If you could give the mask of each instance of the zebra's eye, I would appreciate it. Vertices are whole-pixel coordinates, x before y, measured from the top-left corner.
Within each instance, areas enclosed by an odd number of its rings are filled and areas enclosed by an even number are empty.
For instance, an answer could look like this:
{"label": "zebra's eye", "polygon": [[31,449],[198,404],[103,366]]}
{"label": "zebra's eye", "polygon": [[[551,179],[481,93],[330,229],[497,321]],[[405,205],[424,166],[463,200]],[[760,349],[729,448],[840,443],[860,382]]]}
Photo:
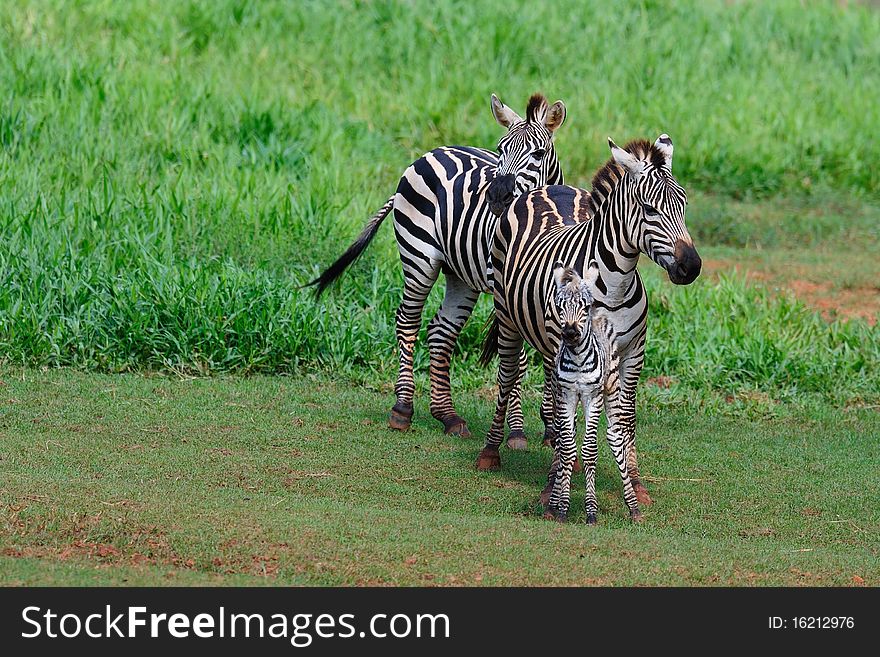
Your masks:
{"label": "zebra's eye", "polygon": [[540,160],[544,157],[545,153],[545,149],[537,149],[532,153],[532,157],[538,160]]}
{"label": "zebra's eye", "polygon": [[660,212],[652,206],[648,204],[643,203],[643,207],[645,214],[649,215],[656,216],[660,214]]}

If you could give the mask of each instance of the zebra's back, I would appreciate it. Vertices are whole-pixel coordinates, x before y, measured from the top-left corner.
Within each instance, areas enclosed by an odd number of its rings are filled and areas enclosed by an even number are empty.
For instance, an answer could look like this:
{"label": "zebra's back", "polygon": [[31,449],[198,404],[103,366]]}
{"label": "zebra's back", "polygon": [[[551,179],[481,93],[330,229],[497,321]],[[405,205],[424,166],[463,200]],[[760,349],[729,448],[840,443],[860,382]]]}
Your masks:
{"label": "zebra's back", "polygon": [[474,147],[451,146],[434,149],[415,161],[404,173],[400,180],[394,202],[395,230],[404,266],[418,267],[420,261],[429,259],[442,261],[444,270],[453,273],[473,289],[483,292],[490,291],[490,282],[487,275],[492,236],[498,219],[490,213],[485,191],[494,178],[498,157],[491,151]]}

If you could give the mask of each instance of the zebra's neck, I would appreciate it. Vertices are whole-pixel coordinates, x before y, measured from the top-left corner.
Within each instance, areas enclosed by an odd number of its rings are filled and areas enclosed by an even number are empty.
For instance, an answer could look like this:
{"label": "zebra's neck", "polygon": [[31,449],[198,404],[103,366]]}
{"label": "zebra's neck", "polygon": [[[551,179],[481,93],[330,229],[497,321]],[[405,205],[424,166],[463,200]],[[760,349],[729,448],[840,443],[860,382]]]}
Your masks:
{"label": "zebra's neck", "polygon": [[[591,254],[599,262],[600,272],[599,278],[606,289],[602,301],[606,307],[617,307],[632,296],[633,287],[636,283],[638,261],[640,256],[639,239],[633,228],[637,222],[637,205],[632,197],[631,186],[621,177],[613,186],[605,188],[599,195],[602,199],[596,210],[592,221],[596,222],[593,230],[601,235],[615,235],[615,249]],[[601,249],[601,237],[599,241],[591,241],[591,245],[586,249]],[[593,196],[595,189],[591,194],[591,200],[595,203]]]}
{"label": "zebra's neck", "polygon": [[556,154],[555,148],[552,148],[548,158],[547,185],[564,185],[564,177],[562,168]]}

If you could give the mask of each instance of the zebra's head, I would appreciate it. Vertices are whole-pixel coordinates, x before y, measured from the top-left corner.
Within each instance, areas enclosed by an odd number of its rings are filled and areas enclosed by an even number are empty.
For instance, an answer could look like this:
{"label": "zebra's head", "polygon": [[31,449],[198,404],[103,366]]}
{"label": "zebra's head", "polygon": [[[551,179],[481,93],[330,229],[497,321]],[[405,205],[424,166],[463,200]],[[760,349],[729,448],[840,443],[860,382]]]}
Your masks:
{"label": "zebra's head", "polygon": [[530,98],[524,120],[493,94],[491,98],[493,113],[497,122],[508,130],[500,140],[497,148],[499,159],[495,178],[488,187],[487,198],[491,212],[497,216],[501,215],[517,197],[533,189],[547,184],[548,179],[556,179],[559,174],[559,165],[553,142],[554,133],[563,124],[566,114],[565,104],[560,99],[551,105],[543,95],[535,94]]}
{"label": "zebra's head", "polygon": [[627,212],[628,217],[635,220],[633,231],[634,245],[667,271],[670,281],[675,284],[686,285],[694,281],[700,273],[702,262],[685,225],[686,193],[672,174],[673,143],[667,134],[663,134],[652,144],[643,140],[635,140],[622,149],[608,138],[613,160],[624,170],[624,176],[627,180],[629,202],[635,204]]}
{"label": "zebra's head", "polygon": [[599,272],[598,266],[595,261],[591,261],[585,276],[581,277],[576,270],[560,262],[556,262],[553,269],[553,277],[556,284],[556,292],[553,298],[553,303],[559,318],[562,331],[561,336],[564,344],[573,347],[581,343],[589,333],[591,325],[591,312],[596,292],[595,285]]}

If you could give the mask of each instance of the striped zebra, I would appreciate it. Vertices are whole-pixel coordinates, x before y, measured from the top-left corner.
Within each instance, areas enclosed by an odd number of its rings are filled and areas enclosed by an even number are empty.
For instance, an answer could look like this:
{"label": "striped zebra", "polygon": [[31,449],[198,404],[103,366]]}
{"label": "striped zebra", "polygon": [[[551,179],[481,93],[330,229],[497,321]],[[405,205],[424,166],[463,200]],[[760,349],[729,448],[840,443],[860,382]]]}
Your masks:
{"label": "striped zebra", "polygon": [[499,418],[503,420],[512,389],[520,374],[518,358],[525,340],[544,356],[545,390],[542,414],[546,428],[552,427],[553,405],[552,391],[548,387],[560,336],[559,320],[552,311],[553,265],[557,260],[582,272],[586,262],[597,260],[599,267],[596,306],[607,309],[614,327],[619,358],[620,394],[620,428],[626,444],[628,471],[640,503],[651,504],[650,497],[640,480],[635,445],[636,388],[643,364],[648,300],[637,266],[641,252],[665,269],[673,284],[691,284],[700,273],[701,261],[684,223],[687,195],[672,174],[673,143],[665,133],[653,143],[638,139],[621,148],[609,139],[612,158],[594,175],[591,192],[568,186],[549,186],[520,197],[499,221],[492,252],[495,318],[485,346],[484,357],[499,352],[498,393],[495,417],[476,465],[480,469],[500,468],[499,443]]}
{"label": "striped zebra", "polygon": [[[566,107],[561,100],[550,105],[544,96],[536,93],[529,100],[524,120],[492,94],[491,105],[495,120],[507,130],[498,143],[497,152],[471,147],[441,147],[428,152],[404,171],[395,193],[371,219],[349,249],[313,282],[318,296],[367,248],[386,216],[393,210],[395,231],[404,275],[403,297],[396,314],[396,330],[400,368],[395,389],[396,401],[390,413],[389,427],[403,431],[411,425],[414,392],[413,350],[421,324],[424,304],[441,271],[446,275],[446,291],[441,307],[428,326],[428,343],[430,355],[430,411],[443,424],[445,433],[464,437],[471,435],[466,422],[455,411],[450,388],[450,362],[455,343],[481,292],[491,292],[490,249],[498,218],[514,200],[530,190],[546,184],[563,184],[563,173],[555,152],[553,136],[566,117]],[[511,392],[508,419],[510,448],[526,448],[518,385]],[[524,372],[526,363],[524,352],[517,355],[517,367]]]}
{"label": "striped zebra", "polygon": [[595,286],[599,273],[598,263],[592,261],[583,279],[575,270],[557,261],[552,273],[556,286],[553,298],[553,310],[560,320],[561,336],[553,373],[555,412],[556,452],[558,456],[558,467],[545,517],[562,522],[566,520],[570,504],[571,481],[576,455],[576,423],[578,406],[583,406],[586,426],[581,455],[585,476],[585,516],[587,524],[595,524],[598,508],[595,491],[595,471],[598,446],[598,424],[604,405],[609,419],[607,438],[623,481],[624,499],[634,523],[642,519],[627,467],[623,436],[617,429],[619,414],[619,366],[613,326],[604,312],[593,314],[594,297],[599,294]]}

